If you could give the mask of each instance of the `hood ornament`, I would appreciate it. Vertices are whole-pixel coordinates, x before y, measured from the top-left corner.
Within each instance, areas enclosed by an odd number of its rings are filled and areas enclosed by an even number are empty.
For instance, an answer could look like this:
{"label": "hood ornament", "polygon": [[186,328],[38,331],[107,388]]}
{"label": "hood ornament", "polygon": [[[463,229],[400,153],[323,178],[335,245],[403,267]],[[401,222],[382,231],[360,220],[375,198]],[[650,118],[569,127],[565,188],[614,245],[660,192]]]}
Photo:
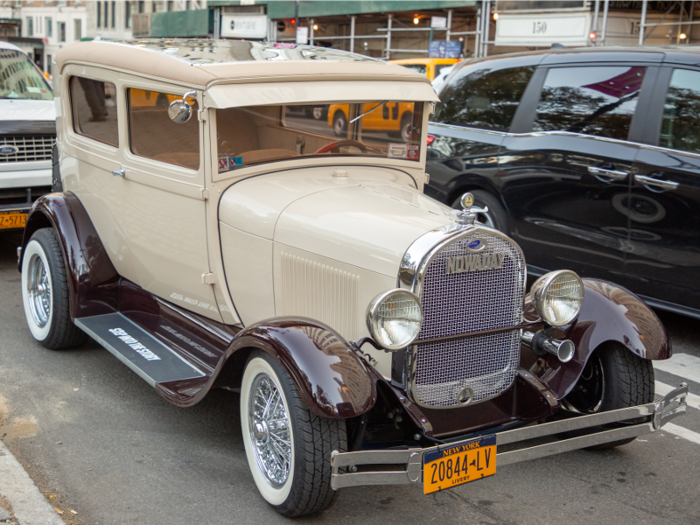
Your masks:
{"label": "hood ornament", "polygon": [[462,211],[458,212],[456,222],[460,225],[471,225],[475,222],[477,213],[488,213],[488,207],[480,208],[482,207],[473,206],[474,200],[473,194],[466,192],[460,199],[460,203],[463,209]]}

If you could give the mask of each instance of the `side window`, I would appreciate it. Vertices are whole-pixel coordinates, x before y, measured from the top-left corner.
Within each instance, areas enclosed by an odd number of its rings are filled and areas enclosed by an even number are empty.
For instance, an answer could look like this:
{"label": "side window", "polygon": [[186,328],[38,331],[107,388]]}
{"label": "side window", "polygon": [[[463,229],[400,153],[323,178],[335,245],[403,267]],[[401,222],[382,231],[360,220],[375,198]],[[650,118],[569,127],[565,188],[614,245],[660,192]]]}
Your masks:
{"label": "side window", "polygon": [[675,69],[669,85],[664,108],[664,113],[659,141],[661,146],[694,153],[700,153],[700,128],[698,124],[700,117],[700,72],[691,70]]}
{"label": "side window", "polygon": [[180,166],[194,170],[198,169],[200,164],[199,137],[199,122],[197,116],[198,105],[195,99],[187,99],[192,107],[192,116],[186,123],[178,124],[172,121],[168,114],[168,107],[171,102],[182,96],[135,89],[127,89],[130,151],[136,155]]}
{"label": "side window", "polygon": [[535,66],[496,70],[482,69],[475,72],[455,75],[441,92],[440,97],[442,101],[432,119],[432,121],[500,131],[508,131],[521,98],[535,70]]}
{"label": "side window", "polygon": [[642,67],[587,67],[553,68],[548,72],[537,108],[533,131],[567,131],[624,140],[628,137],[631,121],[636,107],[646,68]]}
{"label": "side window", "polygon": [[118,130],[116,104],[116,89],[114,84],[81,77],[73,76],[69,82],[74,131],[78,134],[85,136],[103,143],[118,147]]}

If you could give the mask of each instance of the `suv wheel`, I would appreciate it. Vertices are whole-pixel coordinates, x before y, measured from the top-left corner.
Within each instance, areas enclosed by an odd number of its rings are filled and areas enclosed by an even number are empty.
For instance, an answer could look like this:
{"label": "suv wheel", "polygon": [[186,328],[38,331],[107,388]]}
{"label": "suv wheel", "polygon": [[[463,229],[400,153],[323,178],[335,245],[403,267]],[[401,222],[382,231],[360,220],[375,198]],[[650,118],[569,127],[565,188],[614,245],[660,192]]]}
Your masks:
{"label": "suv wheel", "polygon": [[21,276],[23,305],[28,325],[33,337],[42,345],[50,349],[60,349],[77,347],[86,341],[87,335],[74,325],[70,317],[69,295],[64,260],[54,230],[50,228],[43,228],[35,232],[24,250]]}
{"label": "suv wheel", "polygon": [[291,518],[323,511],[335,501],[336,493],[331,487],[331,454],[332,450],[345,451],[347,447],[345,422],[316,416],[308,410],[290,376],[279,362],[266,353],[257,351],[248,360],[242,380],[240,406],[242,434],[249,466],[258,490],[265,500],[281,514]]}
{"label": "suv wheel", "polygon": [[[508,227],[507,214],[504,208],[501,204],[498,199],[486,191],[482,190],[474,190],[470,191],[474,197],[474,206],[482,208],[488,208],[488,213],[477,213],[477,221],[487,226],[508,234]],[[465,191],[452,203],[452,208],[461,209],[460,198]]]}

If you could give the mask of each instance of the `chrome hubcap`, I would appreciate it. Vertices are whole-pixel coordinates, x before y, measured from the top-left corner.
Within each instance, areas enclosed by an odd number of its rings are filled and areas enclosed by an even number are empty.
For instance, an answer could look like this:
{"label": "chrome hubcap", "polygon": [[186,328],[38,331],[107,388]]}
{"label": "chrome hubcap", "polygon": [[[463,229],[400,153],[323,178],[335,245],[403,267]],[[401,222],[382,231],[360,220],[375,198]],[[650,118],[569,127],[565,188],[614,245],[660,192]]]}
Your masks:
{"label": "chrome hubcap", "polygon": [[33,321],[38,327],[43,328],[47,323],[50,315],[51,301],[51,288],[48,274],[42,258],[35,254],[31,258],[28,267],[27,292],[29,307]]}
{"label": "chrome hubcap", "polygon": [[290,434],[290,421],[287,409],[279,389],[271,377],[266,374],[259,374],[253,382],[249,404],[249,430],[257,464],[268,483],[276,488],[281,487],[288,479],[291,467],[292,452]]}

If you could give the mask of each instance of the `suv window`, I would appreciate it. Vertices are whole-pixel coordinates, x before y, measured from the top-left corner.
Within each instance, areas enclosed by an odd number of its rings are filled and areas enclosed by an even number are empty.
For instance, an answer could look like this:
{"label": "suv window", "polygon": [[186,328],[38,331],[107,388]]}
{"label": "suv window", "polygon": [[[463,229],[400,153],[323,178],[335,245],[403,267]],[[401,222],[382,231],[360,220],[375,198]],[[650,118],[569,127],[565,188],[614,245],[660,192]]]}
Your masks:
{"label": "suv window", "polygon": [[548,72],[537,108],[533,131],[566,131],[626,140],[639,95],[646,67],[596,67],[553,68]]}
{"label": "suv window", "polygon": [[511,68],[492,71],[488,69],[482,69],[469,73],[455,75],[439,94],[444,103],[440,104],[432,120],[436,122],[467,126],[492,130],[505,131],[509,129],[520,100],[535,70],[534,66]]}
{"label": "suv window", "polygon": [[700,72],[681,69],[677,69],[673,72],[666,98],[660,137],[661,146],[694,153],[700,153],[700,128],[698,124],[700,117]]}
{"label": "suv window", "polygon": [[180,124],[173,122],[168,115],[168,108],[170,103],[175,100],[181,99],[182,96],[135,89],[128,89],[129,138],[131,151],[136,155],[192,169],[197,170],[200,164],[199,123],[197,116],[198,104],[196,100],[188,97],[188,102],[192,107],[192,116],[187,122]]}
{"label": "suv window", "polygon": [[116,104],[116,89],[114,84],[81,77],[73,76],[70,80],[70,92],[74,131],[79,134],[113,146],[118,147],[118,130]]}

